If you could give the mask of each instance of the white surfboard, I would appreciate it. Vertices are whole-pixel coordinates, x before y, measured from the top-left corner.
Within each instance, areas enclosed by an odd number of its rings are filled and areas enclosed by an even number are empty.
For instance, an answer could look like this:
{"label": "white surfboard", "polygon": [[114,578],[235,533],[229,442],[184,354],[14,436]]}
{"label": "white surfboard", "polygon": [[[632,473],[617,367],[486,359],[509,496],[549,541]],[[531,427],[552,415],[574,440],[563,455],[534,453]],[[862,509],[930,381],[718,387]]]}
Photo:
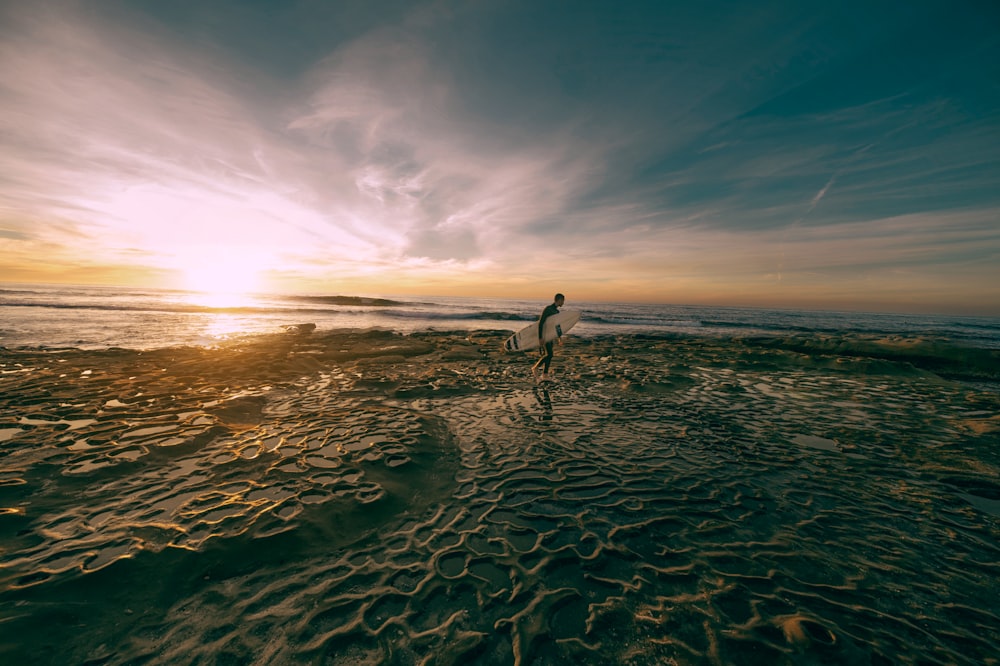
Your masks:
{"label": "white surfboard", "polygon": [[[545,322],[543,336],[544,342],[548,342],[562,336],[568,331],[580,320],[581,312],[572,310],[564,310],[547,318]],[[539,348],[538,331],[538,324],[536,320],[513,335],[505,341],[504,346],[505,351],[525,351]]]}

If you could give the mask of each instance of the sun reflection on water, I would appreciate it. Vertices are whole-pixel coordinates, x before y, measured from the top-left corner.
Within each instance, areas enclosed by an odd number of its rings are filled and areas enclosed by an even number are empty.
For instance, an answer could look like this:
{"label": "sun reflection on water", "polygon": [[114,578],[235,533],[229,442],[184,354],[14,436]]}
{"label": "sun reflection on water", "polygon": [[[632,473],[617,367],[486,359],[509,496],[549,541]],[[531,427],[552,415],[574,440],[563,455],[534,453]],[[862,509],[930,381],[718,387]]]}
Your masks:
{"label": "sun reflection on water", "polygon": [[253,332],[247,317],[240,315],[216,313],[206,316],[203,322],[203,331],[205,336],[214,340],[220,341],[224,341],[237,336]]}
{"label": "sun reflection on water", "polygon": [[237,292],[223,292],[191,291],[183,294],[182,298],[185,303],[195,308],[197,325],[202,337],[214,341],[219,342],[243,335],[260,332],[260,310],[266,306],[252,294]]}

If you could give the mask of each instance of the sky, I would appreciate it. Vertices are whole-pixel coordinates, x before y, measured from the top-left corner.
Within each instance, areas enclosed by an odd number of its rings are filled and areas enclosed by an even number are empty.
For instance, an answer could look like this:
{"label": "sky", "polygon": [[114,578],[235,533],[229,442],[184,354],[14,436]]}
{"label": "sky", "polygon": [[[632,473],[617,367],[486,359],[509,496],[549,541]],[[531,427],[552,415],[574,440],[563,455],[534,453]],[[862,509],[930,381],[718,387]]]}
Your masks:
{"label": "sky", "polygon": [[983,1],[677,1],[437,0],[212,0],[0,0],[0,282],[80,283],[233,291],[382,295],[420,294],[548,299],[557,290],[576,300],[1000,315],[1000,3]]}

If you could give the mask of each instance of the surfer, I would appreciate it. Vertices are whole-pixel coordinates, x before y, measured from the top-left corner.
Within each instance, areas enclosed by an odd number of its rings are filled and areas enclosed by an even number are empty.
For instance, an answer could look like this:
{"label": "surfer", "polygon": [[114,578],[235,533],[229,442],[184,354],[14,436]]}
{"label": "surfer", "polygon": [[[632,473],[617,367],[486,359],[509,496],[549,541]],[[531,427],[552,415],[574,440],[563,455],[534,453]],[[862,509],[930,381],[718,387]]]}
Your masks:
{"label": "surfer", "polygon": [[[559,313],[559,307],[563,306],[565,299],[564,294],[558,293],[554,296],[553,303],[545,307],[539,318],[538,325],[539,347],[541,356],[532,367],[531,371],[534,378],[539,381],[538,370],[539,366],[544,366],[541,377],[542,381],[548,379],[548,374],[551,362],[554,355],[554,341],[544,342],[543,337],[544,324],[547,318],[551,316]],[[562,345],[562,338],[560,334],[557,339]]]}

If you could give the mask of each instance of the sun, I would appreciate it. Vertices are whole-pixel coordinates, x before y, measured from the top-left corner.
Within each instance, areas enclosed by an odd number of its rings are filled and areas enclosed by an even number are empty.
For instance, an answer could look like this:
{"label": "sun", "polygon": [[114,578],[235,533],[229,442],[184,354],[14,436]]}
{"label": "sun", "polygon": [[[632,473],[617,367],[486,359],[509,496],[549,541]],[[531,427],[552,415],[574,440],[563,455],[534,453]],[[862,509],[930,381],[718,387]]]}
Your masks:
{"label": "sun", "polygon": [[239,307],[253,302],[252,294],[259,292],[262,285],[262,269],[259,263],[248,257],[220,254],[216,256],[204,256],[188,262],[181,269],[181,288],[192,293],[189,299],[196,304],[212,307]]}

